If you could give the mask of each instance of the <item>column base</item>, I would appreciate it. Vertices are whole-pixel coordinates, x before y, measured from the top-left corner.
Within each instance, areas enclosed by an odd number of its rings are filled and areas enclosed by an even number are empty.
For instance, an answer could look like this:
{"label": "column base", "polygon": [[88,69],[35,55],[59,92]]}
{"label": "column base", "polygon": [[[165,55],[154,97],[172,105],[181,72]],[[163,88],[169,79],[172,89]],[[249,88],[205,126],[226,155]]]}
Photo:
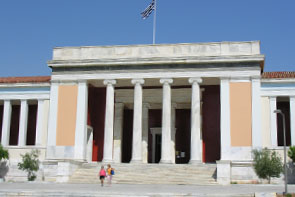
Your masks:
{"label": "column base", "polygon": [[141,164],[142,162],[142,160],[131,160],[130,163],[135,164]]}
{"label": "column base", "polygon": [[195,165],[199,164],[203,164],[204,163],[200,160],[190,160],[188,164]]}
{"label": "column base", "polygon": [[114,161],[109,159],[104,159],[103,158],[102,163],[114,163]]}
{"label": "column base", "polygon": [[172,164],[172,161],[170,160],[160,160],[159,164]]}

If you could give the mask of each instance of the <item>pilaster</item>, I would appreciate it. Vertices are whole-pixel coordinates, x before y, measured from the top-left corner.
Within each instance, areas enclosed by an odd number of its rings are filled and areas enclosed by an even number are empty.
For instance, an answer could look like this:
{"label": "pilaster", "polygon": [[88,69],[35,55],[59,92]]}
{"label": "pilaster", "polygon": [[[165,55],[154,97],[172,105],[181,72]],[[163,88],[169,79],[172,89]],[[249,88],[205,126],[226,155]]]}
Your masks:
{"label": "pilaster", "polygon": [[261,105],[260,86],[260,78],[252,78],[252,147],[255,148],[262,148],[262,135],[261,116]]}
{"label": "pilaster", "polygon": [[9,144],[10,128],[11,118],[11,114],[12,110],[11,101],[9,100],[5,100],[4,103],[3,117],[2,130],[1,144],[4,146],[8,146]]}
{"label": "pilaster", "polygon": [[86,160],[86,154],[87,134],[87,121],[88,101],[88,86],[86,81],[79,81],[78,84],[78,89],[77,108],[75,136],[75,159],[80,160]]}
{"label": "pilaster", "polygon": [[38,105],[37,116],[36,131],[36,135],[35,144],[36,146],[40,146],[42,145],[43,131],[43,127],[44,123],[43,119],[44,113],[44,100],[38,100]]}
{"label": "pilaster", "polygon": [[277,147],[277,114],[273,112],[277,109],[276,97],[270,97],[270,116],[271,122],[270,120],[271,124],[271,144],[273,148]]}
{"label": "pilaster", "polygon": [[290,99],[290,118],[291,134],[291,145],[294,146],[295,144],[295,96],[291,96]]}
{"label": "pilaster", "polygon": [[231,139],[230,130],[230,93],[229,82],[229,78],[221,78],[220,85],[220,99],[221,115],[220,120],[221,118],[220,124],[221,128],[221,160],[229,160],[230,158]]}
{"label": "pilaster", "polygon": [[26,145],[27,133],[28,114],[28,105],[27,100],[21,100],[20,116],[19,125],[19,136],[18,145],[20,146],[24,146]]}

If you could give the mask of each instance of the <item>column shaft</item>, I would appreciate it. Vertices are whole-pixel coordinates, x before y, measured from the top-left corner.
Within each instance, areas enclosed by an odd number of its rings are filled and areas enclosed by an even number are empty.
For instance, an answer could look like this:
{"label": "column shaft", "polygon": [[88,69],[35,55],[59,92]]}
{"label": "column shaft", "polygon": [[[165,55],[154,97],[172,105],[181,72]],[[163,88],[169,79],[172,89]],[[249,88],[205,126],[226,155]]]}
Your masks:
{"label": "column shaft", "polygon": [[82,160],[86,160],[86,154],[87,134],[87,121],[88,101],[88,86],[86,81],[83,81],[78,83],[78,88],[77,109],[76,120],[75,141],[75,159]]}
{"label": "column shaft", "polygon": [[270,110],[271,126],[271,141],[272,147],[277,147],[277,114],[273,111],[277,109],[276,101],[276,97],[270,97]]}
{"label": "column shaft", "polygon": [[192,85],[192,91],[191,110],[191,149],[190,162],[191,164],[198,163],[202,162],[202,142],[201,138],[200,121],[200,89],[199,84],[199,83],[203,82],[201,78],[190,78],[189,81]]}
{"label": "column shaft", "polygon": [[131,83],[135,85],[134,90],[134,106],[133,125],[133,132],[132,151],[132,162],[141,163],[142,161],[142,150],[141,152],[142,144],[142,88],[141,84],[145,83],[143,79],[134,79]]}
{"label": "column shaft", "polygon": [[4,103],[3,118],[2,129],[2,133],[1,144],[4,146],[8,146],[9,144],[10,128],[11,118],[11,114],[12,108],[10,100],[5,100]]}
{"label": "column shaft", "polygon": [[106,109],[105,116],[104,143],[103,158],[103,162],[112,162],[113,160],[113,136],[114,116],[114,87],[113,85],[117,82],[114,80],[104,80],[104,84],[107,85],[106,96]]}
{"label": "column shaft", "polygon": [[290,118],[291,134],[291,145],[294,146],[295,144],[295,96],[291,96],[290,99]]}
{"label": "column shaft", "polygon": [[42,144],[42,140],[43,128],[44,120],[43,122],[44,110],[44,100],[38,100],[37,118],[36,129],[36,134],[35,145],[37,146],[41,146]]}
{"label": "column shaft", "polygon": [[172,163],[175,163],[175,140],[176,130],[175,126],[176,112],[176,103],[174,103],[172,104],[171,115],[171,159]]}
{"label": "column shaft", "polygon": [[24,146],[26,145],[27,133],[28,114],[28,105],[27,100],[21,100],[20,118],[19,123],[19,136],[18,145],[20,146]]}
{"label": "column shaft", "polygon": [[221,128],[221,160],[229,160],[230,158],[231,139],[230,130],[230,96],[229,83],[229,79],[227,78],[221,78],[220,87],[220,99],[221,115],[220,120],[221,120],[220,124]]}
{"label": "column shaft", "polygon": [[143,163],[147,163],[148,161],[148,135],[149,129],[148,125],[149,117],[149,107],[150,107],[148,103],[144,103],[143,106],[143,111],[142,115],[143,117],[142,140],[142,161]]}
{"label": "column shaft", "polygon": [[160,163],[171,163],[171,89],[170,84],[174,81],[171,79],[161,79],[160,82],[161,83],[163,84],[163,98],[162,117],[162,139],[161,158]]}

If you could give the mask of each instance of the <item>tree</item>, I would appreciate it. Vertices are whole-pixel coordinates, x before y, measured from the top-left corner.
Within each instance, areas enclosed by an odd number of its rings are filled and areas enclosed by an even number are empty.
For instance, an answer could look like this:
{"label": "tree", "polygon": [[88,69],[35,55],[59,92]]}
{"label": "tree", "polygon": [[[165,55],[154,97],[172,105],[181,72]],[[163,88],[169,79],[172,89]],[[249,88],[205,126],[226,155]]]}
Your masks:
{"label": "tree", "polygon": [[36,179],[37,175],[34,173],[37,172],[39,169],[39,163],[40,163],[38,158],[40,153],[39,150],[33,150],[29,153],[24,154],[26,155],[21,155],[23,161],[18,163],[18,167],[20,170],[27,171],[28,175],[27,174],[28,180],[29,181],[34,181]]}
{"label": "tree", "polygon": [[283,165],[281,159],[275,151],[271,151],[266,148],[265,148],[261,150],[253,150],[254,160],[254,169],[258,177],[263,179],[267,179],[269,184],[272,177],[280,177],[280,175],[283,171]]}
{"label": "tree", "polygon": [[4,159],[9,159],[9,154],[8,150],[4,149],[1,143],[0,145],[0,161],[2,161]]}
{"label": "tree", "polygon": [[295,161],[295,146],[292,146],[289,148],[288,155],[292,160],[293,164]]}

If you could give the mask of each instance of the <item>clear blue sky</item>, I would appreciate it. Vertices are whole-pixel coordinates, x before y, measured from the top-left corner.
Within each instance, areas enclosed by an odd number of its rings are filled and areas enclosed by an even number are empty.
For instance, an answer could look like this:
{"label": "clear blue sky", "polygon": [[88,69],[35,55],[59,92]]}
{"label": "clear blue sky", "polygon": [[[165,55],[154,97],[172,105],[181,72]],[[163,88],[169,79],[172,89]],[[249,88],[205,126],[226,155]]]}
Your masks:
{"label": "clear blue sky", "polygon": [[[0,0],[0,57],[1,77],[8,76],[21,76],[50,75],[51,70],[47,66],[46,62],[52,58],[52,49],[57,46],[112,45],[147,44],[152,44],[152,25],[153,19],[152,14],[147,20],[142,20],[140,14],[152,0],[39,0]],[[161,0],[157,0],[157,28],[156,43],[188,43],[230,41],[240,41],[261,40],[261,53],[266,55],[265,71],[295,71],[295,0],[289,0]]]}

